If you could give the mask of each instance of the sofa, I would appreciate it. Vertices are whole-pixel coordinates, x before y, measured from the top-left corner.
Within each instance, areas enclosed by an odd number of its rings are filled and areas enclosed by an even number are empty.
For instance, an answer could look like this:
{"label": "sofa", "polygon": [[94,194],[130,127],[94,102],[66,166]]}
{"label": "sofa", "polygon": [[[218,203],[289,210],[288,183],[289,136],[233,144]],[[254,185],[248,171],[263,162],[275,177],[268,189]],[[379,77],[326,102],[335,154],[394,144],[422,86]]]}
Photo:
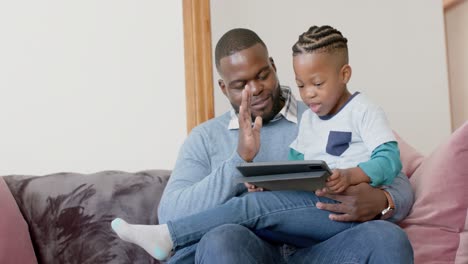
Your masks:
{"label": "sofa", "polygon": [[[158,224],[157,207],[170,175],[169,170],[149,170],[133,173],[118,171],[105,171],[92,174],[60,173],[43,176],[19,175],[0,176],[0,264],[17,263],[94,263],[159,263],[139,248],[117,238],[110,228],[110,221],[117,216],[125,219],[132,223],[147,224]],[[467,219],[468,197],[468,121],[436,148],[432,154],[424,157],[402,139],[398,137],[404,171],[408,176],[415,193],[415,203],[408,217],[399,224],[406,232],[413,246],[415,257],[415,263],[468,263],[468,224]]]}

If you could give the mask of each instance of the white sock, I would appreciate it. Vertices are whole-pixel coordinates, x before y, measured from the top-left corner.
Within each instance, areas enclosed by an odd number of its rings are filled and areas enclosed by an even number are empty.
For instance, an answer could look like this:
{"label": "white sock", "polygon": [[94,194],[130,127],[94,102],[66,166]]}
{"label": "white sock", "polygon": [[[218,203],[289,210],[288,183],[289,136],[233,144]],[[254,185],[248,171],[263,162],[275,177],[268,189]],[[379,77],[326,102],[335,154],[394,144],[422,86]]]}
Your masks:
{"label": "white sock", "polygon": [[122,240],[133,243],[141,247],[154,258],[160,260],[164,260],[168,258],[173,247],[173,242],[170,235],[169,230],[166,224],[162,225],[132,225],[119,218],[115,218],[111,223],[112,228]]}

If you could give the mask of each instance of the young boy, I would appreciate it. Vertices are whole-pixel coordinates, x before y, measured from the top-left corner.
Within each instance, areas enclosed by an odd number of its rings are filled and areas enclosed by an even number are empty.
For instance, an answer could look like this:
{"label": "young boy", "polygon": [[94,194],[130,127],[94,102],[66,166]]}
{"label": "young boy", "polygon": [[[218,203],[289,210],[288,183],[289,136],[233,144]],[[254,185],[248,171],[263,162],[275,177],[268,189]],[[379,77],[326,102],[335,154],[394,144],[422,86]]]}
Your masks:
{"label": "young boy", "polygon": [[[296,78],[302,100],[311,108],[302,115],[298,136],[291,146],[289,155],[290,159],[324,159],[334,171],[326,187],[335,192],[343,192],[348,186],[367,181],[374,186],[391,183],[393,179],[401,170],[398,147],[382,110],[368,101],[365,97],[358,93],[351,95],[346,85],[351,76],[351,68],[348,64],[347,40],[337,30],[328,26],[312,27],[302,35],[293,47],[293,61]],[[134,243],[142,247],[156,259],[166,259],[173,250],[177,250],[196,242],[207,232],[213,228],[228,223],[241,224],[251,229],[266,229],[294,236],[304,237],[319,241],[323,241],[340,232],[357,224],[353,222],[340,222],[330,221],[328,213],[315,207],[316,202],[334,202],[329,199],[318,197],[313,193],[294,191],[275,192],[257,192],[234,199],[214,209],[156,226],[130,225],[118,218],[112,222],[112,227],[122,240]],[[243,89],[240,115],[247,108],[252,96],[250,89]],[[274,199],[281,199],[281,203],[275,203]],[[254,186],[250,186],[249,191],[256,190]]]}
{"label": "young boy", "polygon": [[[328,188],[336,192],[342,192],[349,186],[368,181],[372,186],[389,185],[401,168],[398,146],[382,109],[357,92],[351,95],[346,86],[351,76],[351,68],[348,63],[347,39],[342,36],[340,32],[329,26],[318,27],[314,26],[300,36],[298,41],[293,47],[293,65],[296,77],[296,81],[303,102],[311,108],[303,114],[297,139],[291,144],[290,159],[310,159],[325,160],[331,168],[338,168],[329,179]],[[382,157],[375,163],[362,163],[370,159],[372,153],[373,157]]]}

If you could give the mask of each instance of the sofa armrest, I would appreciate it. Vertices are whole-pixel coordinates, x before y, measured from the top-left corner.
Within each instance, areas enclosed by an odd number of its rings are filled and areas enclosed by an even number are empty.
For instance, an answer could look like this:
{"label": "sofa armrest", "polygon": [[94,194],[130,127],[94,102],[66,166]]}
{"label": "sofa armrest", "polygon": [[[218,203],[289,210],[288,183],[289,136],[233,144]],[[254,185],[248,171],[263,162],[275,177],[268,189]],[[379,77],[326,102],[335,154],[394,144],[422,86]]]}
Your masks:
{"label": "sofa armrest", "polygon": [[170,171],[164,170],[149,170],[135,173],[130,173],[118,171],[106,171],[93,174],[62,173],[43,176],[21,176],[17,175],[4,177],[29,227],[37,258],[40,263],[69,263],[73,258],[81,263],[159,263],[137,246],[120,240],[110,228],[110,222],[116,217],[120,217],[132,223],[141,224],[158,224],[157,208],[163,191],[170,175]]}

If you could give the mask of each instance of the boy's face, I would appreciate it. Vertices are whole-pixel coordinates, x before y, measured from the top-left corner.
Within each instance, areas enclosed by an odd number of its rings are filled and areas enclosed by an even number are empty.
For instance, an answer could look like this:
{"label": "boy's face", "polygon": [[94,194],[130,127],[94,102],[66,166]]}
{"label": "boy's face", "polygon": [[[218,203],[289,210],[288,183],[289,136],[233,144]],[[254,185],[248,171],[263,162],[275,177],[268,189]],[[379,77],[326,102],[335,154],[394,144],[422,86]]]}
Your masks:
{"label": "boy's face", "polygon": [[256,44],[253,46],[235,53],[220,60],[219,72],[222,78],[218,83],[223,92],[228,98],[235,111],[238,112],[241,101],[241,92],[247,86],[251,87],[252,94],[251,107],[250,107],[253,120],[257,116],[261,116],[265,124],[269,121],[280,111],[284,104],[280,97],[280,91],[279,82],[276,73],[276,68],[272,59],[268,58],[268,53],[265,47],[260,44]]}
{"label": "boy's face", "polygon": [[336,114],[349,98],[350,94],[346,87],[351,75],[351,67],[347,64],[343,64],[342,57],[338,54],[323,52],[317,52],[315,53],[306,53],[293,56],[293,65],[295,73],[296,82],[299,89],[300,95],[304,103],[314,112],[319,116],[331,115]]}

